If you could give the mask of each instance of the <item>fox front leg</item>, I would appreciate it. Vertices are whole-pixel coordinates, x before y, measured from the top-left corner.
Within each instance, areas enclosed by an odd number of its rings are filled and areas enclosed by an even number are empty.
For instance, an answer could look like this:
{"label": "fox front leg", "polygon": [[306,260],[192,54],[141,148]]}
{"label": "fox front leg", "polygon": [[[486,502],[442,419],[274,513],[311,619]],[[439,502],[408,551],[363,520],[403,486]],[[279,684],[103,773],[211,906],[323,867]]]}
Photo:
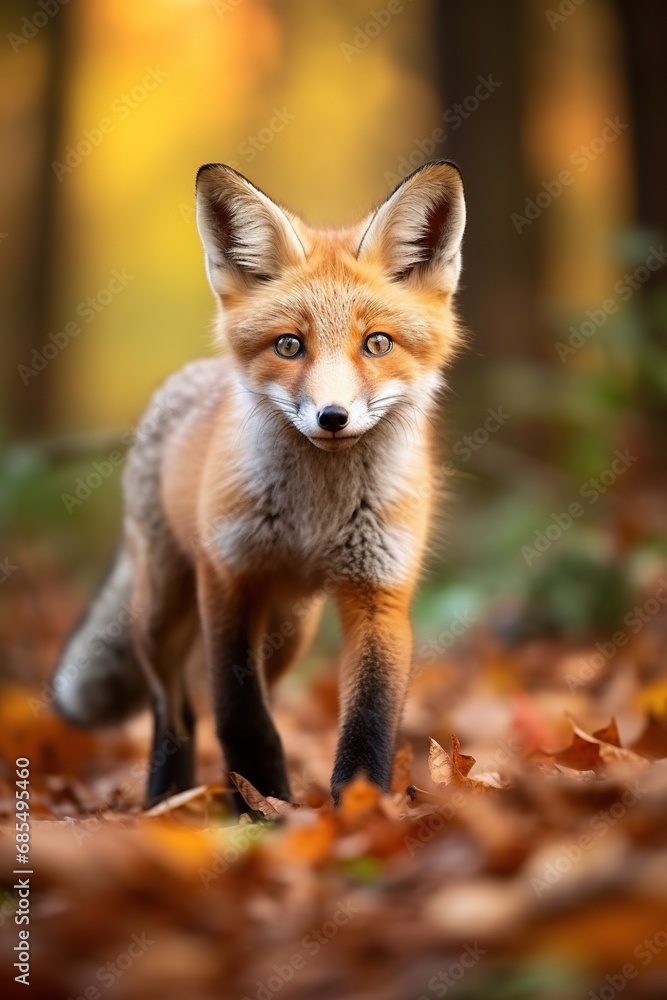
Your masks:
{"label": "fox front leg", "polygon": [[334,803],[338,804],[342,786],[361,773],[386,792],[390,785],[397,732],[409,677],[412,653],[412,634],[409,613],[410,593],[364,585],[348,586],[337,595],[343,636],[343,657],[341,669],[340,711],[341,725],[331,786]]}
{"label": "fox front leg", "polygon": [[[261,596],[261,587],[257,581],[230,580],[220,576],[208,563],[198,567],[198,589],[208,671],[212,688],[216,729],[227,771],[240,773],[263,795],[290,800],[290,791],[282,744],[266,703],[263,670],[256,653],[264,616],[265,602]],[[248,811],[240,793],[233,791],[231,803],[236,812]]]}

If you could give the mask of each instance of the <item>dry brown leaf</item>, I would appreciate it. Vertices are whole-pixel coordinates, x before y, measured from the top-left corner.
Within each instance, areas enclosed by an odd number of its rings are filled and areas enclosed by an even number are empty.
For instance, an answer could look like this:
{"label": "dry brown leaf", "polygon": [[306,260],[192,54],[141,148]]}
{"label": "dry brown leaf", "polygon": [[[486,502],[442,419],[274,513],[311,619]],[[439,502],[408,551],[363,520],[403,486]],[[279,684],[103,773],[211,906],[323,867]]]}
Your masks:
{"label": "dry brown leaf", "polygon": [[[281,823],[257,824],[246,814],[237,824],[221,823],[220,755],[210,714],[200,710],[197,768],[203,784],[136,817],[144,782],[149,725],[132,724],[132,740],[93,736],[86,753],[67,728],[32,713],[25,691],[5,701],[1,713],[7,759],[0,790],[5,836],[0,836],[0,859],[7,872],[15,855],[13,759],[27,749],[35,754],[35,782],[30,797],[38,926],[33,963],[35,996],[83,995],[91,973],[127,950],[130,929],[155,941],[116,986],[126,996],[188,997],[197,1000],[224,995],[267,996],[278,970],[288,970],[280,990],[283,1000],[369,994],[375,974],[388,980],[398,997],[435,993],[428,980],[436,960],[447,974],[465,953],[466,990],[480,995],[498,960],[507,964],[512,983],[545,948],[572,957],[564,996],[601,994],[605,982],[617,980],[626,960],[641,974],[624,992],[630,995],[642,976],[656,977],[666,961],[667,886],[664,820],[667,804],[667,750],[667,717],[648,716],[644,732],[631,746],[622,747],[615,721],[590,731],[572,724],[569,716],[606,721],[615,711],[623,732],[640,728],[636,705],[644,679],[660,677],[663,648],[647,644],[640,658],[629,646],[614,667],[624,686],[592,686],[568,693],[552,667],[564,654],[554,641],[502,653],[503,661],[484,643],[474,646],[479,670],[463,671],[456,651],[424,669],[410,696],[414,709],[406,729],[415,743],[448,719],[451,701],[471,706],[460,729],[479,762],[463,752],[455,736],[447,752],[431,743],[431,785],[423,748],[412,763],[407,744],[397,752],[393,780],[407,795],[385,795],[363,779],[345,789],[340,810],[332,810],[327,788],[336,739],[336,690],[332,671],[323,683],[276,693],[275,718],[289,750],[290,777],[301,801],[316,802],[317,810],[261,795],[240,775],[234,777],[251,808]],[[512,792],[492,795],[498,763],[512,778]],[[488,726],[489,687],[499,726]],[[9,935],[0,955],[9,960],[16,938]],[[575,978],[581,949],[586,953],[583,979]],[[307,958],[303,968],[290,967],[291,956]],[[10,601],[11,582],[1,596]]]}
{"label": "dry brown leaf", "polygon": [[616,722],[613,717],[608,724],[592,733],[589,733],[573,721],[572,739],[570,745],[559,751],[551,752],[544,750],[538,751],[531,756],[570,771],[588,772],[589,777],[597,775],[602,771],[610,774],[609,767],[617,771],[621,767],[633,766],[639,769],[645,769],[647,760],[634,750],[622,747]]}
{"label": "dry brown leaf", "polygon": [[225,795],[226,791],[223,785],[218,783],[203,785],[172,795],[145,811],[143,815],[150,818],[176,814],[182,812],[199,815],[208,820],[211,808],[215,803],[226,808]]}
{"label": "dry brown leaf", "polygon": [[564,767],[580,771],[593,771],[600,766],[600,743],[587,737],[574,730],[571,745],[551,755],[558,764]]}
{"label": "dry brown leaf", "polygon": [[452,756],[453,762],[459,774],[463,776],[467,776],[476,761],[474,757],[460,753],[460,743],[459,738],[452,734],[451,736],[452,746]]}
{"label": "dry brown leaf", "polygon": [[550,755],[546,750],[533,756],[540,756],[558,766],[558,770],[565,769],[569,771],[571,776],[577,771],[588,775],[587,780],[593,780],[600,775],[620,774],[621,770],[631,768],[642,770],[646,768],[648,761],[633,750],[621,747],[617,724],[613,718],[608,725],[597,730],[593,733],[589,733],[573,721],[572,741],[569,746]]}
{"label": "dry brown leaf", "polygon": [[648,760],[632,750],[621,747],[619,743],[610,743],[600,737],[599,733],[619,737],[612,719],[613,728],[607,727],[595,734],[589,734],[575,723],[574,730],[574,738],[593,746],[597,746],[599,759],[606,765],[631,765],[639,769],[644,769],[648,764]]}
{"label": "dry brown leaf", "polygon": [[429,762],[430,775],[435,784],[447,785],[456,785],[485,792],[491,791],[496,792],[501,787],[498,774],[489,772],[476,778],[468,777],[469,772],[475,763],[474,757],[460,753],[460,742],[455,735],[451,733],[452,749],[451,757],[432,737],[430,741]]}
{"label": "dry brown leaf", "polygon": [[298,804],[290,802],[271,796],[263,796],[247,779],[235,772],[228,772],[230,778],[235,785],[250,809],[261,813],[266,819],[277,819],[299,808]]}
{"label": "dry brown leaf", "polygon": [[593,732],[593,737],[603,743],[610,744],[617,747],[621,747],[620,737],[615,719],[613,717],[607,725]]}
{"label": "dry brown leaf", "polygon": [[460,744],[457,738],[452,734],[451,738],[453,752],[451,756],[444,750],[436,740],[430,737],[429,762],[429,769],[431,778],[435,784],[442,784],[447,785],[458,782],[466,776],[475,759],[467,767],[467,762],[463,765],[468,769],[463,771],[458,770],[453,758]]}

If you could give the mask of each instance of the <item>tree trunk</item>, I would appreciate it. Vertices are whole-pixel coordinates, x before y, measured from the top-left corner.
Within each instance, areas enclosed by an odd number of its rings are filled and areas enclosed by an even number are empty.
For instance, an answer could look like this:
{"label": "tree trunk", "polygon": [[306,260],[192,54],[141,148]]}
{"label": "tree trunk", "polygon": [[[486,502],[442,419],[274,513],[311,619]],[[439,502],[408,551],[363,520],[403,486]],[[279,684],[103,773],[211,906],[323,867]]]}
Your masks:
{"label": "tree trunk", "polygon": [[53,160],[62,159],[62,125],[66,96],[69,55],[69,40],[70,6],[64,5],[41,30],[48,49],[48,66],[41,109],[42,131],[39,169],[34,172],[34,187],[29,200],[32,214],[27,223],[29,231],[23,242],[24,263],[20,270],[23,280],[14,291],[13,320],[7,343],[8,362],[6,371],[7,387],[6,401],[9,423],[13,432],[20,436],[32,436],[48,430],[54,402],[53,386],[57,377],[57,367],[49,364],[35,377],[21,378],[17,370],[19,365],[32,365],[33,348],[41,352],[52,330],[55,283],[54,265],[57,253],[57,213],[60,185],[52,167]]}
{"label": "tree trunk", "polygon": [[463,171],[468,205],[468,226],[464,244],[464,271],[459,303],[464,322],[472,329],[475,350],[489,358],[536,357],[540,349],[539,323],[535,295],[539,256],[536,227],[528,226],[518,233],[511,219],[512,213],[521,212],[531,187],[522,163],[522,88],[520,3],[515,0],[469,0],[465,4],[449,0],[435,4],[435,36],[440,47],[439,79],[444,107],[454,114],[469,96],[471,106],[481,78],[501,84],[456,127],[448,126],[443,155],[456,161]]}
{"label": "tree trunk", "polygon": [[[667,42],[667,5],[649,0],[636,0],[632,3],[617,0],[616,9],[622,31],[634,140],[634,162],[638,221],[640,225],[667,232],[667,185],[665,181],[665,103],[667,96],[667,61],[664,56]],[[654,275],[653,281],[667,282],[667,268],[663,268]]]}

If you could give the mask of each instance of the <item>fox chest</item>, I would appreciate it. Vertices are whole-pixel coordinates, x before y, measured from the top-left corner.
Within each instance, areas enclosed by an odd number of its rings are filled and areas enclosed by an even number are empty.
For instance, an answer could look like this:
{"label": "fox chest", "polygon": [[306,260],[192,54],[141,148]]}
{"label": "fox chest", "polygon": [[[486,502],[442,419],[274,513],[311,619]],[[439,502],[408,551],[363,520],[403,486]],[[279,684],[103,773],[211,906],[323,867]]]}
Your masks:
{"label": "fox chest", "polygon": [[347,466],[340,470],[333,469],[327,474],[285,459],[279,467],[271,466],[252,482],[242,512],[220,517],[215,526],[214,546],[216,555],[231,569],[239,573],[289,575],[290,579],[307,587],[318,587],[327,578],[392,583],[404,578],[414,555],[414,543],[405,530],[393,523],[387,512],[388,491],[368,467]]}

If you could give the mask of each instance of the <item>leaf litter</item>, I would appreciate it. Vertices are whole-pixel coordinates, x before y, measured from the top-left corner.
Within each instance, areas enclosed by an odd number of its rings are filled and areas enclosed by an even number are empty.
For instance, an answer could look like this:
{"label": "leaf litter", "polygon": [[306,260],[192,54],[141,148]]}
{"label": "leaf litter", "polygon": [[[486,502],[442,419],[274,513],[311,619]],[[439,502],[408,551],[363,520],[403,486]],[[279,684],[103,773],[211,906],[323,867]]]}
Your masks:
{"label": "leaf litter", "polygon": [[[206,699],[199,697],[198,786],[146,810],[141,806],[151,728],[145,716],[114,732],[84,733],[57,719],[43,702],[41,683],[6,686],[0,708],[0,847],[3,874],[14,871],[14,761],[19,755],[31,758],[31,996],[38,997],[190,998],[423,1000],[441,996],[567,1000],[667,997],[667,700],[656,697],[656,676],[665,665],[627,662],[627,681],[619,686],[613,674],[569,691],[561,679],[574,652],[554,642],[543,658],[530,643],[503,649],[487,636],[477,639],[475,668],[454,653],[416,673],[388,795],[360,777],[345,789],[339,810],[333,810],[327,787],[336,736],[336,675],[326,662],[311,683],[287,683],[278,693],[275,715],[286,746],[295,803],[263,796],[240,774],[223,774]],[[11,970],[17,938],[11,873],[5,875],[0,904],[2,967]],[[240,820],[230,817],[225,794],[238,788],[249,808]],[[3,997],[27,995],[10,976]]]}

